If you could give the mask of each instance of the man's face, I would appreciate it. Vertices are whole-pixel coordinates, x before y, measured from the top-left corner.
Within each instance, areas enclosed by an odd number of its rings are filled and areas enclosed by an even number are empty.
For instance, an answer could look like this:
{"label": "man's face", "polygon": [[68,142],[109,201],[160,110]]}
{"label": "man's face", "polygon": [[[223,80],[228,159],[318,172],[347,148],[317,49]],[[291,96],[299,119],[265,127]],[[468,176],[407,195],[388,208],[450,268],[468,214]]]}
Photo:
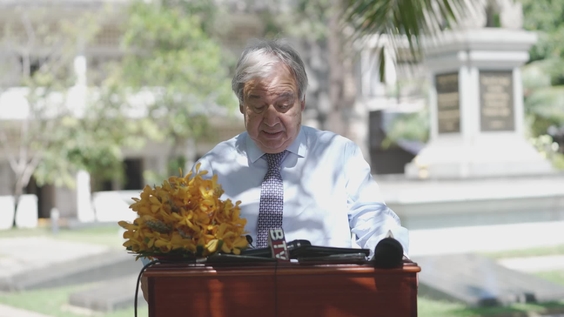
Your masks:
{"label": "man's face", "polygon": [[243,102],[240,106],[240,111],[244,115],[246,130],[251,138],[264,153],[278,153],[284,151],[296,138],[300,130],[302,113],[305,107],[305,101],[300,100],[297,85],[290,70],[281,63],[273,67],[272,75],[263,79],[253,79],[245,84],[243,90]]}

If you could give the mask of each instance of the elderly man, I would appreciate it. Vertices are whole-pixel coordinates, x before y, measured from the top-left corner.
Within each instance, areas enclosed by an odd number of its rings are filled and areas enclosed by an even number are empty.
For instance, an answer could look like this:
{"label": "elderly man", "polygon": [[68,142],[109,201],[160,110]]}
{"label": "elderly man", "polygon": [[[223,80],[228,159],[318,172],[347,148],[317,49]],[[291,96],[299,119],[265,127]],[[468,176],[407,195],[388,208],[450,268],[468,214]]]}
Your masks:
{"label": "elderly man", "polygon": [[401,243],[405,254],[408,250],[408,231],[400,225],[399,217],[383,203],[377,184],[370,173],[370,168],[357,145],[350,140],[331,132],[318,130],[301,124],[306,102],[307,75],[302,60],[293,48],[281,41],[259,41],[245,48],[237,65],[231,86],[239,101],[239,108],[244,117],[246,132],[220,143],[197,161],[211,175],[217,175],[227,198],[241,201],[241,216],[247,219],[247,230],[256,242],[256,247],[266,247],[268,229],[282,227],[288,240],[305,239],[318,246],[349,247],[356,245],[373,251],[378,242],[390,233]]}

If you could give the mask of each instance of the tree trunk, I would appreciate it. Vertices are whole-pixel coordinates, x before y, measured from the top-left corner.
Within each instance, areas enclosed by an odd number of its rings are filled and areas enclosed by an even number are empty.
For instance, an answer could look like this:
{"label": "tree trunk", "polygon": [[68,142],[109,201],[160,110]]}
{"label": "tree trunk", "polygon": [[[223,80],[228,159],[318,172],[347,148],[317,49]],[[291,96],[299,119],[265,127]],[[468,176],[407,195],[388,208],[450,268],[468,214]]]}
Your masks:
{"label": "tree trunk", "polygon": [[329,74],[329,94],[331,105],[331,110],[328,116],[328,128],[334,132],[346,136],[346,123],[343,119],[343,109],[347,106],[344,104],[343,91],[344,85],[342,56],[340,34],[341,31],[338,24],[340,14],[340,0],[332,0],[332,7],[333,9],[330,16],[328,26],[328,30]]}
{"label": "tree trunk", "polygon": [[13,192],[14,200],[14,215],[13,219],[12,228],[16,228],[17,224],[16,225],[17,208],[19,203],[19,199],[23,194],[23,188],[20,184],[20,181],[18,181],[22,178],[20,177],[14,186]]}
{"label": "tree trunk", "polygon": [[328,46],[330,74],[329,89],[329,93],[331,105],[331,110],[328,116],[328,121],[329,129],[346,137],[353,138],[350,127],[355,101],[353,66],[354,49],[343,33],[343,27],[339,22],[341,18],[343,9],[343,5],[341,0],[332,0],[332,12],[329,19],[328,28]]}
{"label": "tree trunk", "polygon": [[13,190],[15,202],[15,207],[14,218],[12,227],[15,228],[16,224],[17,208],[19,199],[24,193],[24,189],[27,187],[40,160],[40,156],[35,154],[32,159],[25,164],[23,164],[23,168],[18,167],[14,169],[16,176],[16,181]]}

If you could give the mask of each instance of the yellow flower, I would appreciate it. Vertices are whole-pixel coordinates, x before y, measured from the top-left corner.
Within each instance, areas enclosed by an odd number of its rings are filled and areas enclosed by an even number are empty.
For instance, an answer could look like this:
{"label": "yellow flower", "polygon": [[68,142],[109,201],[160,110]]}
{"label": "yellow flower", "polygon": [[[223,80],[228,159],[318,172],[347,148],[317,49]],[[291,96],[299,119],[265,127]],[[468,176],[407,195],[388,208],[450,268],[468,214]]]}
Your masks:
{"label": "yellow flower", "polygon": [[182,177],[171,176],[159,186],[145,186],[139,198],[134,197],[130,208],[138,214],[132,224],[122,220],[118,224],[126,230],[123,235],[126,240],[123,245],[128,250],[141,256],[149,256],[172,253],[179,254],[190,254],[198,256],[206,256],[219,252],[239,254],[248,244],[243,231],[247,220],[240,217],[240,200],[234,204],[230,199],[220,200],[221,196],[224,192],[219,184],[217,174],[207,179],[202,178],[209,172],[200,169],[199,163],[195,168],[195,173],[191,172]]}

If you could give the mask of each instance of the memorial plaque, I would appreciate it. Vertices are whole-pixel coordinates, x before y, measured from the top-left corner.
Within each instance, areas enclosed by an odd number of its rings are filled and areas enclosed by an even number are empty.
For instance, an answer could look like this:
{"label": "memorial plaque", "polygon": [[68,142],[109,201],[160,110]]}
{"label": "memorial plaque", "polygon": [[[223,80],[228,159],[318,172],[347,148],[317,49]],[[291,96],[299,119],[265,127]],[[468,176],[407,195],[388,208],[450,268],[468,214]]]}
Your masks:
{"label": "memorial plaque", "polygon": [[460,133],[460,115],[458,73],[451,73],[449,74],[441,74],[435,76],[435,85],[437,93],[437,105],[438,127],[438,133]]}
{"label": "memorial plaque", "polygon": [[500,131],[513,131],[515,127],[513,96],[513,83],[511,71],[480,71],[480,108],[481,132]]}

